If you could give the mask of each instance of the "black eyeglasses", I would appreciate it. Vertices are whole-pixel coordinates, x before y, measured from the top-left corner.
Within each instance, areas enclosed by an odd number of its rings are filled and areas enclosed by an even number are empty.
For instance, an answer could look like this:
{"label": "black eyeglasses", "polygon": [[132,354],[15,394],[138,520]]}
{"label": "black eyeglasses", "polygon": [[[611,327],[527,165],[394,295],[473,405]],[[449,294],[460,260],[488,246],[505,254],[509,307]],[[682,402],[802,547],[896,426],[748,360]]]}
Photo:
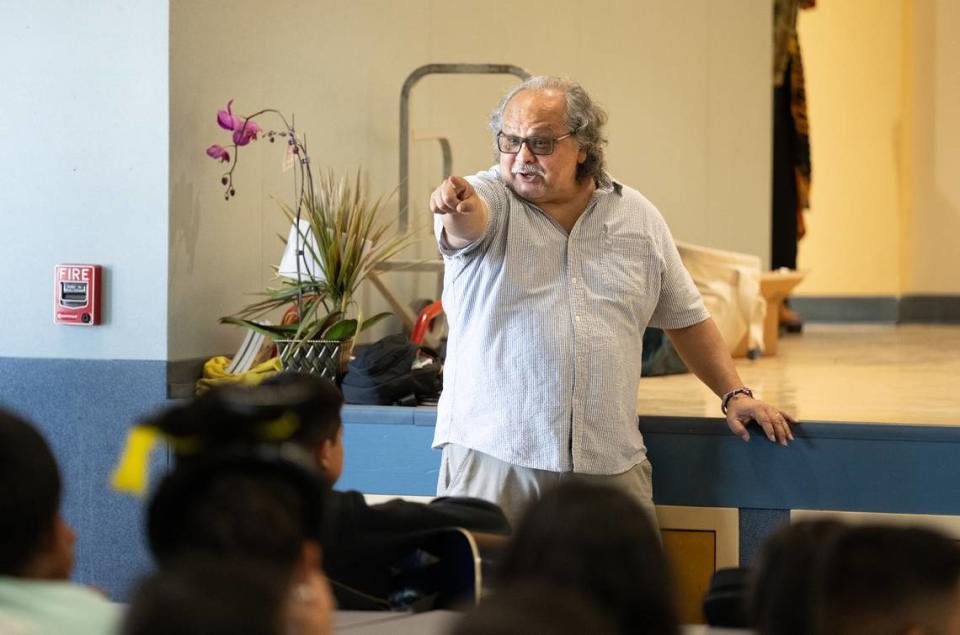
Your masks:
{"label": "black eyeglasses", "polygon": [[506,134],[501,131],[497,136],[497,142],[498,148],[502,153],[515,154],[519,153],[524,143],[526,143],[528,149],[535,155],[549,155],[553,153],[557,142],[562,140],[575,134],[576,129],[566,134],[556,138],[542,137],[524,137]]}

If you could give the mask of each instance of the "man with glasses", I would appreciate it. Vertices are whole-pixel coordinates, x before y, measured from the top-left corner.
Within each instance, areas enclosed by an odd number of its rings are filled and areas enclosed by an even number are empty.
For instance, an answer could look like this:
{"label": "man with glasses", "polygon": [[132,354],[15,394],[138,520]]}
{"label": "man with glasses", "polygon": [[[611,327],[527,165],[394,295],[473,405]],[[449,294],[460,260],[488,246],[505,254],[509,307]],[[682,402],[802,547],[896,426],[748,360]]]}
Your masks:
{"label": "man with glasses", "polygon": [[636,394],[640,378],[642,334],[648,325],[664,329],[689,368],[719,396],[730,430],[747,441],[746,423],[756,421],[770,440],[785,445],[792,439],[790,415],[758,400],[739,378],[724,342],[683,264],[661,214],[640,193],[611,179],[605,169],[602,129],[608,117],[577,83],[550,77],[532,77],[509,92],[490,119],[499,155],[499,165],[469,178],[450,177],[433,192],[430,201],[439,248],[445,259],[444,307],[450,327],[443,391],[439,404],[434,446],[443,448],[437,495],[469,495],[497,502],[513,521],[543,488],[569,477],[608,482],[628,490],[653,514],[651,469],[637,424]]}

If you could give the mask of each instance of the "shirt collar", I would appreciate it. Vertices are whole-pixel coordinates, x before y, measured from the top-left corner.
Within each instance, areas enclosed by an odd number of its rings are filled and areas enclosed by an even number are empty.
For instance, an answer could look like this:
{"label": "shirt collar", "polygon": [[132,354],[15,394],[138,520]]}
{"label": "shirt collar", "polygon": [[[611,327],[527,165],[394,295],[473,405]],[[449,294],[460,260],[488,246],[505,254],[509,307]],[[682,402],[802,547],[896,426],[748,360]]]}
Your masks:
{"label": "shirt collar", "polygon": [[610,184],[601,187],[597,187],[595,192],[597,195],[604,194],[614,193],[619,196],[622,196],[623,185],[611,176],[612,175],[606,174]]}

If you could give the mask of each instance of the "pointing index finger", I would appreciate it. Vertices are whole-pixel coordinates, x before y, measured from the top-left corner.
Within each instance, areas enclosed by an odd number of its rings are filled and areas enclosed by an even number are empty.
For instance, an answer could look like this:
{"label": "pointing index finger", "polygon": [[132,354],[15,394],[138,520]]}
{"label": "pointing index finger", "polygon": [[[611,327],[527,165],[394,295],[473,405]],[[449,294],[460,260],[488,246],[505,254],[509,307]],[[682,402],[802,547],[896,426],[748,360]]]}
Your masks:
{"label": "pointing index finger", "polygon": [[450,176],[449,181],[458,199],[462,200],[467,191],[468,183],[463,177]]}

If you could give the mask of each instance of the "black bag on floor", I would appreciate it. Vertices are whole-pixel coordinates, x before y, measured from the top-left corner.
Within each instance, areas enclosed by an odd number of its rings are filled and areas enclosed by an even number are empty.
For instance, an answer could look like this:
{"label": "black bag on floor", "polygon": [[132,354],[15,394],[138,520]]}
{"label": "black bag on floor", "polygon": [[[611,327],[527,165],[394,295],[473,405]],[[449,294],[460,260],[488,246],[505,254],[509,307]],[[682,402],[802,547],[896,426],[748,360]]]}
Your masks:
{"label": "black bag on floor", "polygon": [[709,626],[744,629],[748,627],[747,610],[747,599],[749,584],[750,570],[746,568],[723,568],[717,570],[712,576],[709,587],[703,601],[703,611]]}
{"label": "black bag on floor", "polygon": [[374,405],[395,405],[414,406],[425,401],[436,400],[442,388],[441,365],[436,358],[409,341],[405,336],[398,334],[388,336],[371,345],[362,348],[350,362],[340,387],[347,403]]}
{"label": "black bag on floor", "polygon": [[671,341],[661,329],[647,327],[642,337],[642,377],[659,376],[685,373],[689,372],[681,358],[674,348]]}

